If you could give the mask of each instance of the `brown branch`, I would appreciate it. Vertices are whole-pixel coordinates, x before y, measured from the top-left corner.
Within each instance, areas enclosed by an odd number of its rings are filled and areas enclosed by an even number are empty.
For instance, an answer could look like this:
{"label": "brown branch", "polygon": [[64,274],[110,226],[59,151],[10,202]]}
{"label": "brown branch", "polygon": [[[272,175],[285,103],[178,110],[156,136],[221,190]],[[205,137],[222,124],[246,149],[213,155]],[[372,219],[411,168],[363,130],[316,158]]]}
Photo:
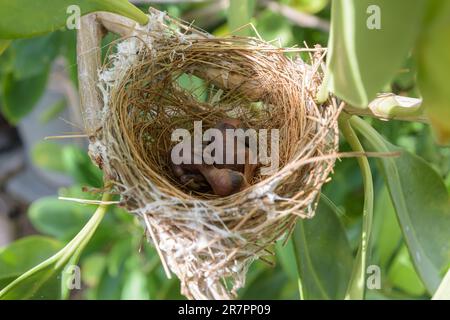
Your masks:
{"label": "brown branch", "polygon": [[103,106],[97,86],[98,80],[98,70],[101,64],[101,40],[105,33],[103,28],[97,19],[97,14],[89,14],[81,18],[81,27],[77,33],[77,58],[79,86],[81,112],[84,122],[85,130],[89,135],[96,131],[100,122],[99,115]]}

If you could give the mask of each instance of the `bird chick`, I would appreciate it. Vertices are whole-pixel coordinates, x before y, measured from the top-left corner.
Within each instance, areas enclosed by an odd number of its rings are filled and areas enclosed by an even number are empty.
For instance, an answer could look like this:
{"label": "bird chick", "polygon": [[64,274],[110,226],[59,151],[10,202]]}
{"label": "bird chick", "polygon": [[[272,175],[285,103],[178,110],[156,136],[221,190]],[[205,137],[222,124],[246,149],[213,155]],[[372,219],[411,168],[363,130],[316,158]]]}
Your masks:
{"label": "bird chick", "polygon": [[[172,170],[175,176],[182,184],[191,189],[197,191],[205,192],[210,188],[216,195],[223,196],[228,196],[243,190],[249,186],[249,182],[253,177],[257,166],[254,164],[250,164],[251,151],[247,146],[242,152],[244,152],[245,164],[237,164],[238,157],[237,138],[235,138],[234,151],[234,163],[230,164],[219,164],[209,165],[205,163],[199,164],[181,164],[179,165],[171,164]],[[241,122],[237,119],[225,119],[216,125],[216,128],[222,131],[224,140],[223,145],[223,163],[226,162],[227,143],[226,132],[227,129],[236,129],[241,127]],[[194,149],[192,146],[192,159],[203,155],[194,155]],[[203,148],[207,146],[207,143],[203,143]]]}

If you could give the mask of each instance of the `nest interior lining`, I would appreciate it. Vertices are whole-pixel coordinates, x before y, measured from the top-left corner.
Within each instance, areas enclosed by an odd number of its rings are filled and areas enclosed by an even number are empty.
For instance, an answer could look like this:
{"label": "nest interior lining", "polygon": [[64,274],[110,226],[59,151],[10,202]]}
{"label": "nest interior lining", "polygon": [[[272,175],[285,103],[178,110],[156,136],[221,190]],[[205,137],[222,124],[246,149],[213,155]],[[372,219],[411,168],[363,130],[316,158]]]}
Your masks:
{"label": "nest interior lining", "polygon": [[[244,285],[246,271],[251,262],[270,253],[269,246],[290,232],[299,217],[308,218],[313,216],[319,193],[333,167],[338,144],[337,117],[339,110],[333,97],[320,106],[314,100],[322,80],[323,49],[318,48],[310,56],[310,65],[299,58],[288,58],[282,49],[255,38],[217,38],[168,17],[154,9],[150,14],[150,24],[144,28],[136,29],[135,34],[121,41],[99,73],[99,86],[104,104],[101,126],[91,144],[91,154],[94,159],[101,159],[102,169],[121,195],[123,205],[143,220],[168,269],[180,278],[183,292],[188,298],[203,299],[225,299],[235,296],[236,290]],[[246,127],[257,129],[280,129],[279,168],[272,176],[255,175],[250,188],[225,198],[192,192],[183,187],[173,176],[168,165],[168,153],[172,146],[171,134],[174,129],[183,128],[191,130],[194,122],[201,120],[206,130],[225,117],[239,118]],[[186,79],[197,85],[186,85]]]}

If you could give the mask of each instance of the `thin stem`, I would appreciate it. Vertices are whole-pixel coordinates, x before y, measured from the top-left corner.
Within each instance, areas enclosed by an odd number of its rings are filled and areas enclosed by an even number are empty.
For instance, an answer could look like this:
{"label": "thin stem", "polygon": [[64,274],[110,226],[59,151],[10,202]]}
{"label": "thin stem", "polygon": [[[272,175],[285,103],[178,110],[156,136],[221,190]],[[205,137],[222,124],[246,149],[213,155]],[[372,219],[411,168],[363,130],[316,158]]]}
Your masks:
{"label": "thin stem", "polygon": [[362,119],[354,116],[349,119],[351,125],[367,139],[367,141],[371,143],[374,149],[379,151],[380,152],[389,152],[390,150],[386,145],[383,140],[380,139],[380,136],[377,131],[373,128],[366,122]]}
{"label": "thin stem", "polygon": [[[27,294],[27,298],[33,296],[46,281],[52,277],[52,274],[56,272],[66,265],[70,260],[77,261],[82,252],[94,234],[105,215],[109,204],[102,204],[97,209],[93,216],[78,234],[65,247],[48,259],[21,275],[11,283],[0,291],[0,299],[2,299],[28,279],[40,272],[48,272],[43,275],[42,280],[34,284]],[[107,202],[113,197],[109,193],[105,193],[102,198],[102,201]]]}
{"label": "thin stem", "polygon": [[92,217],[79,233],[76,236],[63,250],[65,252],[59,261],[56,265],[56,269],[57,268],[66,263],[74,254],[82,252],[94,234],[98,227],[100,223],[103,219],[107,211],[109,205],[108,203],[111,199],[111,194],[105,193],[102,198],[102,202],[104,202],[107,204],[101,204],[97,209]]}

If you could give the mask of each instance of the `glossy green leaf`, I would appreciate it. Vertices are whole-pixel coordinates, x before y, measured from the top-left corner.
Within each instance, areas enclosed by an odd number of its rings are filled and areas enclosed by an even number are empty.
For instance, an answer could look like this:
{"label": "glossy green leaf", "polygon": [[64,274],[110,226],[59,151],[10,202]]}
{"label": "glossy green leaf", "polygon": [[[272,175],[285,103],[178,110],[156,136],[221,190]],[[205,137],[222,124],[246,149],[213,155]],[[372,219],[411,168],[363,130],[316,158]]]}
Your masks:
{"label": "glossy green leaf", "polygon": [[121,300],[149,300],[150,298],[149,291],[147,287],[147,282],[146,280],[147,276],[143,269],[143,265],[140,260],[140,258],[135,252],[126,262],[126,273],[121,294]]}
{"label": "glossy green leaf", "polygon": [[44,72],[40,73],[35,76],[20,80],[15,79],[13,72],[8,74],[3,78],[1,85],[2,87],[2,102],[1,111],[7,120],[14,124],[18,122],[23,117],[30,113],[37,102],[38,102],[46,87],[49,69],[46,69]]}
{"label": "glossy green leaf", "polygon": [[77,51],[76,47],[77,45],[76,34],[76,30],[71,30],[63,33],[63,37],[61,46],[60,50],[61,54],[66,60],[66,70],[74,86],[78,87],[78,79],[77,56]]}
{"label": "glossy green leaf", "polygon": [[281,265],[285,272],[290,278],[293,281],[298,281],[298,271],[294,247],[292,240],[291,238],[284,246],[282,241],[277,242],[276,247],[276,255]]}
{"label": "glossy green leaf", "polygon": [[[238,35],[245,36],[253,35],[253,32],[249,26],[245,26],[250,23],[253,16],[255,5],[255,0],[230,0],[230,6],[228,10],[228,23],[229,29],[234,35]],[[233,32],[239,29],[239,31]]]}
{"label": "glossy green leaf", "polygon": [[340,98],[356,107],[366,108],[368,104],[376,95],[397,73],[411,50],[419,33],[424,11],[424,0],[411,1],[407,0],[343,0],[339,1],[332,1],[331,31],[329,40],[328,73],[328,89]]}
{"label": "glossy green leaf", "polygon": [[400,227],[397,220],[395,210],[392,204],[389,193],[389,192],[385,186],[377,194],[376,199],[374,216],[373,241],[375,247],[374,251],[374,255],[376,258],[376,262],[384,271],[389,266],[394,256],[399,249],[402,242],[402,235]]}
{"label": "glossy green leaf", "polygon": [[94,165],[89,157],[86,152],[76,147],[67,146],[63,149],[62,158],[66,168],[66,172],[72,176],[78,183],[94,187],[101,187],[103,184],[102,171]]}
{"label": "glossy green leaf", "polygon": [[389,190],[408,249],[417,271],[430,294],[434,293],[439,285],[443,275],[450,262],[450,203],[449,194],[442,179],[437,172],[433,169],[422,159],[387,142],[370,126],[369,124],[354,116],[351,121],[353,127],[359,131],[366,139],[371,151],[384,152],[402,152],[399,158],[386,157],[379,160],[383,171],[385,180]]}
{"label": "glossy green leaf", "polygon": [[65,146],[57,143],[46,141],[44,141],[37,144],[33,150],[32,155],[32,159],[34,164],[42,168],[58,172],[62,172],[68,174],[79,184],[95,187],[101,187],[103,182],[102,177],[102,171],[97,168],[83,149],[75,146],[67,145]]}
{"label": "glossy green leaf", "polygon": [[0,249],[0,290],[20,275],[51,256],[62,248],[63,244],[56,240],[47,237],[39,236],[30,236],[18,240]]}
{"label": "glossy green leaf", "polygon": [[17,0],[13,1],[7,0],[0,0],[0,38],[6,39],[10,39],[30,37],[43,34],[57,30],[65,26],[68,19],[71,20],[75,19],[78,13],[84,15],[91,12],[100,11],[105,11],[119,14],[126,17],[133,19],[142,24],[146,24],[149,18],[136,7],[126,0],[42,0],[38,1],[30,0]]}
{"label": "glossy green leaf", "polygon": [[352,268],[353,260],[352,254],[344,228],[335,212],[328,204],[321,200],[314,219],[308,220],[299,220],[295,229],[293,236],[293,241],[295,249],[299,275],[302,281],[303,293],[305,299],[343,299],[349,281]]}
{"label": "glossy green leaf", "polygon": [[450,1],[431,1],[437,6],[428,21],[422,36],[418,42],[418,60],[419,70],[418,79],[419,85],[424,101],[425,111],[432,125],[438,142],[442,144],[450,144],[450,92],[448,89],[448,77],[450,73]]}

